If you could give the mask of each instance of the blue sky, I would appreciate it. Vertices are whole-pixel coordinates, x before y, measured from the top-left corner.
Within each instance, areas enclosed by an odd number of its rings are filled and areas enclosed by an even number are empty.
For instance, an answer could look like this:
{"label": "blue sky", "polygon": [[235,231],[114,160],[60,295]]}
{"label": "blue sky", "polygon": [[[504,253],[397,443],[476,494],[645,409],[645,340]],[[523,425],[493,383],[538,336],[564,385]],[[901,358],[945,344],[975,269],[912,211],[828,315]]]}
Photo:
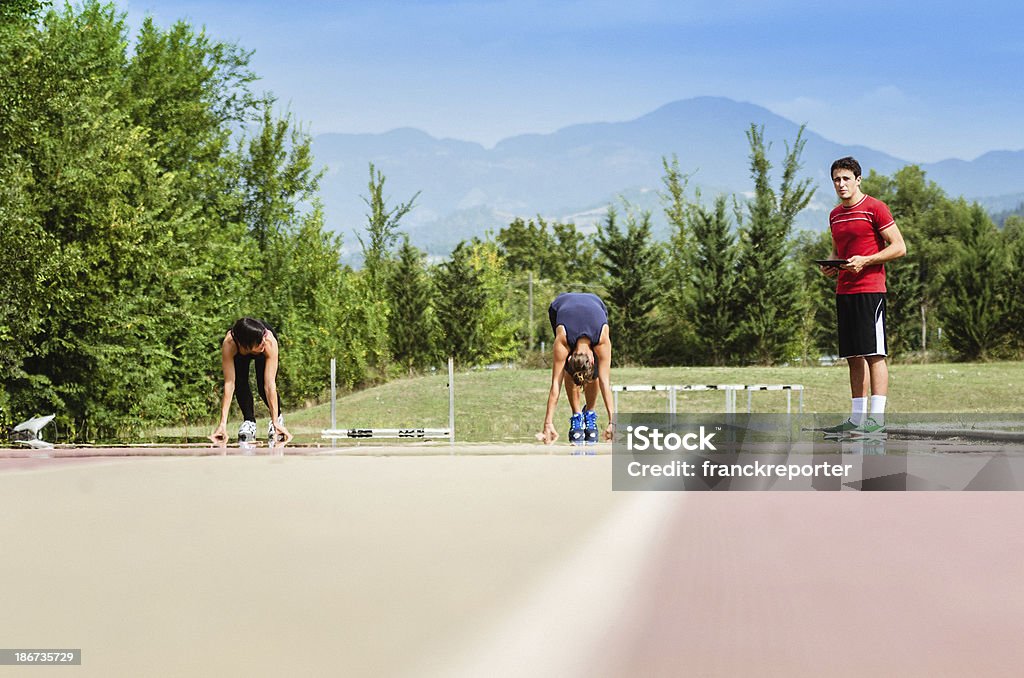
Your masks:
{"label": "blue sky", "polygon": [[435,136],[471,140],[490,146],[502,138],[524,133],[546,133],[574,123],[630,120],[671,101],[702,95],[723,96],[764,106],[840,143],[865,145],[917,163],[953,157],[971,159],[989,150],[1024,148],[1024,3],[997,0],[973,4],[945,2],[810,2],[790,0],[633,0],[629,1],[395,0],[284,3],[259,0],[116,0],[135,27],[148,12],[162,26],[181,18],[206,27],[211,36],[256,50],[251,64],[262,79],[258,87],[272,91],[311,132],[381,132],[398,127],[417,127]]}

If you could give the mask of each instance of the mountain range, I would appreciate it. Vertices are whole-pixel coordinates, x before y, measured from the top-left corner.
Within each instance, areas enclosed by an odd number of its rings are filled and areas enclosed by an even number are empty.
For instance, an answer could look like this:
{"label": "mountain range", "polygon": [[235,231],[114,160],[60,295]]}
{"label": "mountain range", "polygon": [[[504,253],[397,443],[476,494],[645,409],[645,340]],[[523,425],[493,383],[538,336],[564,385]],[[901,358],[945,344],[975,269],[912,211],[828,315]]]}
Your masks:
{"label": "mountain range", "polygon": [[[665,228],[660,210],[664,158],[676,157],[681,171],[689,175],[689,194],[699,189],[705,199],[721,193],[742,196],[752,190],[746,133],[751,124],[763,126],[776,186],[786,148],[795,140],[801,125],[756,105],[713,96],[674,101],[632,121],[577,124],[548,134],[528,134],[506,138],[489,149],[473,142],[435,138],[420,130],[404,128],[380,134],[323,134],[313,137],[313,155],[327,170],[320,186],[328,227],[342,233],[348,254],[358,251],[356,236],[365,226],[370,162],[386,177],[385,192],[392,207],[417,195],[416,206],[401,222],[415,244],[435,255],[446,255],[460,240],[500,229],[516,217],[573,221],[585,231],[593,227],[608,207],[624,198],[638,208],[651,210],[656,231]],[[969,161],[952,159],[918,165],[950,195],[977,200],[993,211],[1012,209],[1024,201],[1024,150],[991,152]],[[867,173],[871,170],[888,175],[913,162],[866,147],[842,145],[806,129],[801,171],[818,187],[811,203],[798,218],[797,227],[821,230],[835,201],[827,169],[835,158],[853,154]]]}

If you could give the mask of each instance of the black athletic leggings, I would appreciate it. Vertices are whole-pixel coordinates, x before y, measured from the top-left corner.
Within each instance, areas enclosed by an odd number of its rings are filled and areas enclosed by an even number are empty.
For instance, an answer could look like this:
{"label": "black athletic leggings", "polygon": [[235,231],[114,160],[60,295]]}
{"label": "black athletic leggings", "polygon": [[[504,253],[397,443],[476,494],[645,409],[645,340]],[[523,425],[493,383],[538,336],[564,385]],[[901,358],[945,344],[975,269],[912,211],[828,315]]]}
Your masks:
{"label": "black athletic leggings", "polygon": [[[255,362],[257,388],[262,401],[269,407],[264,380],[266,357],[262,354],[251,354],[245,355],[237,354],[234,358],[235,380],[235,394],[237,402],[242,412],[243,419],[249,421],[255,421],[254,400],[250,384],[249,375],[250,363]],[[280,396],[278,393],[278,412],[282,412]]]}

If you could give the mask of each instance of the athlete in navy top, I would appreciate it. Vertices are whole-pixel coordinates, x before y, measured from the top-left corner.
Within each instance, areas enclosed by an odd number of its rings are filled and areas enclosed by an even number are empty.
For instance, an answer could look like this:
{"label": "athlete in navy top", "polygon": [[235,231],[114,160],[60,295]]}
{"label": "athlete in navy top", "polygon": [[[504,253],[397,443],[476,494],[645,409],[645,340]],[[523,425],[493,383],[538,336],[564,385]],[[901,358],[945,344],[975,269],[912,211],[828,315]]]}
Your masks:
{"label": "athlete in navy top", "polygon": [[[595,406],[599,389],[610,421],[604,433],[605,440],[610,440],[613,433],[612,419],[614,415],[610,385],[610,370],[612,351],[606,306],[600,298],[590,293],[562,293],[549,306],[549,318],[554,332],[552,377],[543,430],[537,437],[549,445],[559,438],[553,423],[554,413],[563,382],[572,412],[570,420],[570,442],[597,442],[597,431]],[[585,395],[585,403],[581,401],[579,392],[582,388]]]}
{"label": "athlete in navy top", "polygon": [[606,306],[600,298],[591,293],[562,293],[549,305],[549,317],[553,331],[557,332],[557,328],[560,324],[565,328],[566,338],[571,352],[575,350],[578,340],[582,335],[590,338],[592,343],[598,343],[604,326],[608,324],[608,314]]}

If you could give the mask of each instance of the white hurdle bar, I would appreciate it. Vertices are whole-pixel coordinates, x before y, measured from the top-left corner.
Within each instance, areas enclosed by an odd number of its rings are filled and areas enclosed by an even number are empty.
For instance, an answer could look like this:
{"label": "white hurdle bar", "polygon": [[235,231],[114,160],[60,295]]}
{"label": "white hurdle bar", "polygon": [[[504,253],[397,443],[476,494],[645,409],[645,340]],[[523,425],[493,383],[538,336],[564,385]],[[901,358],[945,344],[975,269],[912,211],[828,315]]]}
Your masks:
{"label": "white hurdle bar", "polygon": [[666,391],[668,395],[668,414],[676,414],[677,391],[712,391],[717,390],[724,391],[725,397],[725,413],[734,413],[736,406],[735,391],[743,389],[743,385],[731,384],[712,385],[702,384],[695,384],[691,385],[616,385],[612,386],[615,411],[619,412],[618,397],[618,392],[659,391]]}
{"label": "white hurdle bar", "polygon": [[345,438],[356,439],[378,438],[407,439],[448,438],[450,443],[454,444],[455,440],[454,377],[454,359],[449,357],[447,366],[448,374],[448,384],[449,424],[448,428],[429,428],[417,427],[395,428],[338,428],[336,420],[336,358],[331,358],[331,382],[330,386],[331,402],[330,412],[331,420],[331,428],[322,430],[321,437],[331,439]]}
{"label": "white hurdle bar", "polygon": [[357,428],[341,429],[340,428],[322,430],[322,438],[342,438],[363,439],[374,438],[409,439],[448,438],[451,434],[450,429],[432,428]]}
{"label": "white hurdle bar", "polygon": [[774,385],[755,384],[757,385],[727,384],[712,385],[704,384],[694,384],[690,385],[616,385],[612,386],[615,411],[619,412],[618,399],[619,392],[665,391],[668,395],[668,414],[675,414],[677,410],[677,392],[682,391],[724,391],[725,401],[725,414],[731,414],[736,413],[736,392],[743,390],[748,391],[748,413],[752,412],[752,392],[757,391],[785,391],[787,395],[787,414],[791,414],[791,396],[793,391],[799,391],[799,412],[803,413],[803,385],[796,384]]}

